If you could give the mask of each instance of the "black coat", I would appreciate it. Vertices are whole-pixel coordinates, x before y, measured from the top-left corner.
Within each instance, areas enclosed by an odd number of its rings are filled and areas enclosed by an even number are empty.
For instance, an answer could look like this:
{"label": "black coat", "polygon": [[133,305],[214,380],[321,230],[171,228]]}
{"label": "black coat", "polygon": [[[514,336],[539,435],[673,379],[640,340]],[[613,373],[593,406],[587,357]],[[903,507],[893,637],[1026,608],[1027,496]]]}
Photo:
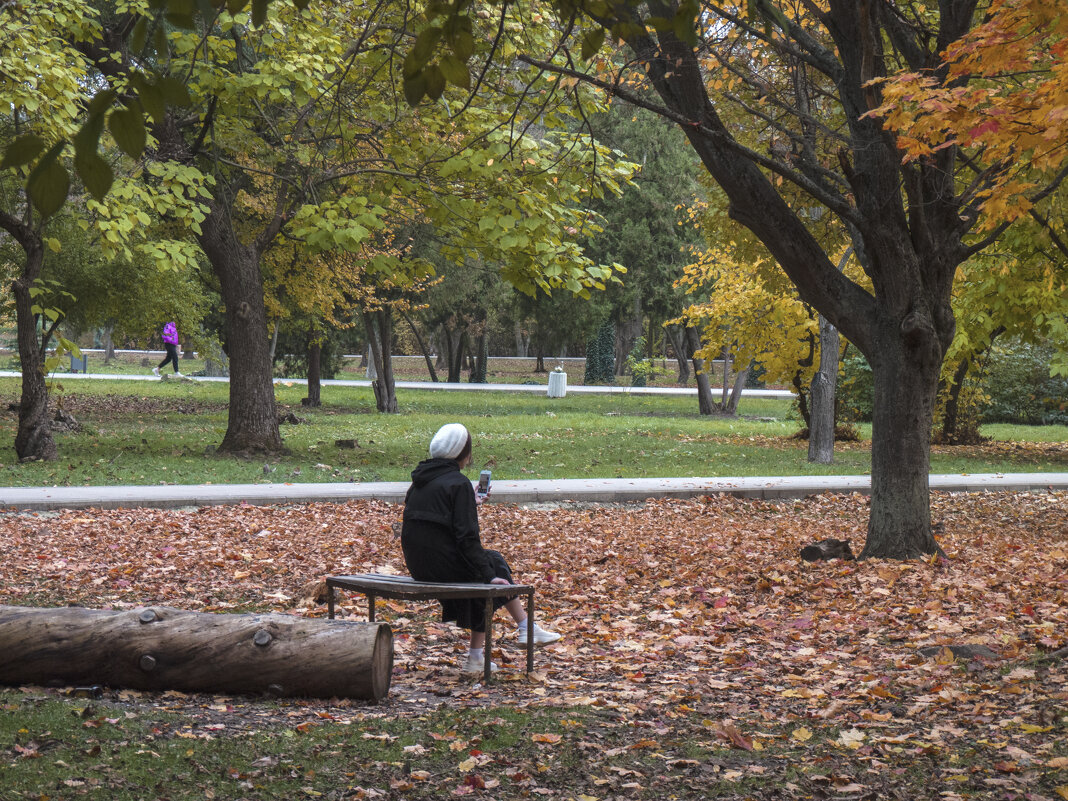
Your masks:
{"label": "black coat", "polygon": [[[420,463],[412,473],[412,484],[406,495],[401,538],[404,557],[410,576],[419,581],[488,583],[497,576],[511,580],[511,574],[502,557],[495,552],[485,550],[481,544],[474,490],[471,481],[463,475],[457,462],[451,459],[430,459]],[[442,600],[443,621],[454,621],[463,628],[482,630],[483,602],[464,599]],[[501,606],[508,599],[497,599]]]}

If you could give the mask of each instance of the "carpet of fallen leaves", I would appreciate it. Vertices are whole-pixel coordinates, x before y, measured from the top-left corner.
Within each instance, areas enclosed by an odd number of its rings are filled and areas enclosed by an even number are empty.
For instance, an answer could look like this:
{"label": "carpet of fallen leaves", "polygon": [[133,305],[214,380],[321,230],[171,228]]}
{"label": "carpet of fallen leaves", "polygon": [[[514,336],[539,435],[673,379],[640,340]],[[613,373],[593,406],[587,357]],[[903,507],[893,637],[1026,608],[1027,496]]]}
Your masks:
{"label": "carpet of fallen leaves", "polygon": [[[903,763],[923,764],[932,798],[1068,798],[1068,662],[1042,656],[1068,646],[1068,493],[935,493],[931,504],[937,535],[949,560],[802,563],[799,547],[829,537],[851,540],[859,552],[867,520],[867,498],[830,494],[797,501],[765,502],[718,496],[691,501],[664,500],[629,506],[538,508],[488,504],[481,511],[484,543],[505,552],[519,581],[537,584],[537,617],[566,637],[537,655],[535,676],[523,674],[521,650],[503,649],[501,680],[485,688],[458,673],[465,642],[459,631],[438,622],[436,603],[380,603],[380,617],[394,626],[396,654],[391,696],[377,706],[334,701],[294,701],[254,713],[256,725],[290,726],[315,716],[416,717],[438,707],[585,707],[610,712],[616,730],[604,743],[578,733],[579,745],[606,754],[641,751],[680,761],[686,743],[733,747],[740,760],[704,776],[708,782],[781,771],[786,761],[810,763],[804,795],[844,798],[885,797]],[[202,611],[274,611],[325,617],[325,606],[301,599],[307,585],[330,574],[405,571],[394,527],[401,507],[376,501],[342,504],[213,507],[196,510],[100,510],[0,515],[0,602],[19,605],[80,605],[119,608],[161,604]],[[206,727],[248,726],[214,710],[221,708],[190,695],[186,711]],[[340,616],[364,618],[363,596],[342,597]],[[993,656],[955,658],[948,646],[985,645]],[[618,778],[602,790],[628,797],[625,782]],[[633,784],[649,790],[649,775]]]}

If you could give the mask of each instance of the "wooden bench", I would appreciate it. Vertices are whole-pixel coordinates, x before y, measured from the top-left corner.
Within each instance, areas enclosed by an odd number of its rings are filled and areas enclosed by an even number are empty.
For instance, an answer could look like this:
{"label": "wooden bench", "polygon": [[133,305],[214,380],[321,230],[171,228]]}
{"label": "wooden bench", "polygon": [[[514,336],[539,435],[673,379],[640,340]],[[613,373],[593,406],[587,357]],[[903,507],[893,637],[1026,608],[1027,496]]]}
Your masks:
{"label": "wooden bench", "polygon": [[488,684],[491,680],[491,663],[493,600],[502,597],[527,596],[527,620],[526,669],[528,674],[533,671],[534,638],[533,633],[534,586],[514,584],[508,585],[473,583],[439,583],[419,582],[407,576],[370,573],[327,577],[326,582],[327,588],[328,618],[335,618],[335,588],[363,593],[368,597],[368,620],[374,623],[376,598],[418,600],[457,599],[485,599],[485,628],[486,638],[485,649],[484,682]]}

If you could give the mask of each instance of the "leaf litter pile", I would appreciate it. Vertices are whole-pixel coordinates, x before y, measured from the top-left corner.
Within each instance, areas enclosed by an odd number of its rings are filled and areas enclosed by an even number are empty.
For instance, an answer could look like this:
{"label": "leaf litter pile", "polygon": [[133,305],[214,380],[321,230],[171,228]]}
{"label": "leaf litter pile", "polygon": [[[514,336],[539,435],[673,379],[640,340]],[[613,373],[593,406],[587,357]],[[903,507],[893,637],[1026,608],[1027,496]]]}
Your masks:
{"label": "leaf litter pile", "polygon": [[[395,629],[395,661],[391,694],[377,706],[348,701],[238,698],[108,691],[102,702],[149,718],[159,709],[182,712],[183,726],[156,728],[161,737],[224,738],[342,726],[374,740],[397,741],[389,726],[405,725],[400,761],[376,761],[332,784],[331,797],[616,798],[1068,798],[1068,493],[935,493],[931,503],[936,532],[949,560],[802,562],[799,548],[830,536],[863,546],[867,498],[830,494],[782,503],[719,497],[618,506],[534,509],[488,503],[481,511],[484,543],[505,553],[519,581],[537,584],[537,617],[565,638],[537,653],[535,675],[524,674],[522,650],[506,647],[494,655],[503,670],[488,688],[459,674],[466,643],[460,631],[439,622],[436,603],[380,602],[379,616]],[[202,611],[278,611],[321,618],[327,613],[313,587],[328,574],[405,571],[394,527],[401,507],[376,501],[341,504],[212,507],[195,510],[98,510],[0,516],[1,587],[4,604],[125,608],[157,604]],[[463,728],[504,711],[530,723],[511,747],[490,751]],[[365,598],[341,594],[339,616],[365,619]],[[0,741],[0,764],[20,756]],[[510,631],[502,610],[495,633]]]}

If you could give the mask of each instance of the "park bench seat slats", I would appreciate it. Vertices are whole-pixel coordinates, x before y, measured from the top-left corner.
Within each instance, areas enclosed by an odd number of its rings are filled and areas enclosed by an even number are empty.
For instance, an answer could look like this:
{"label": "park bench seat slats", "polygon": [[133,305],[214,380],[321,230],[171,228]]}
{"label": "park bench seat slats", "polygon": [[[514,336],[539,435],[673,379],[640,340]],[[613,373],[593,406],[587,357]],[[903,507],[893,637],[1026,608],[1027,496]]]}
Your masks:
{"label": "park bench seat slats", "polygon": [[368,620],[375,621],[375,601],[378,596],[394,600],[481,599],[485,602],[486,643],[483,678],[485,683],[491,682],[491,664],[493,598],[527,595],[528,625],[526,650],[527,654],[527,674],[533,672],[533,632],[534,586],[518,584],[504,585],[480,583],[437,583],[416,581],[409,576],[372,573],[348,575],[326,577],[328,610],[328,618],[333,619],[335,615],[335,590],[339,589],[362,593],[368,597]]}
{"label": "park bench seat slats", "polygon": [[386,598],[418,600],[426,600],[442,598],[494,598],[511,596],[528,593],[534,589],[529,585],[503,585],[476,583],[442,583],[418,582],[408,576],[370,573],[350,575],[335,576],[327,578],[327,585],[361,592],[374,591],[375,595]]}

